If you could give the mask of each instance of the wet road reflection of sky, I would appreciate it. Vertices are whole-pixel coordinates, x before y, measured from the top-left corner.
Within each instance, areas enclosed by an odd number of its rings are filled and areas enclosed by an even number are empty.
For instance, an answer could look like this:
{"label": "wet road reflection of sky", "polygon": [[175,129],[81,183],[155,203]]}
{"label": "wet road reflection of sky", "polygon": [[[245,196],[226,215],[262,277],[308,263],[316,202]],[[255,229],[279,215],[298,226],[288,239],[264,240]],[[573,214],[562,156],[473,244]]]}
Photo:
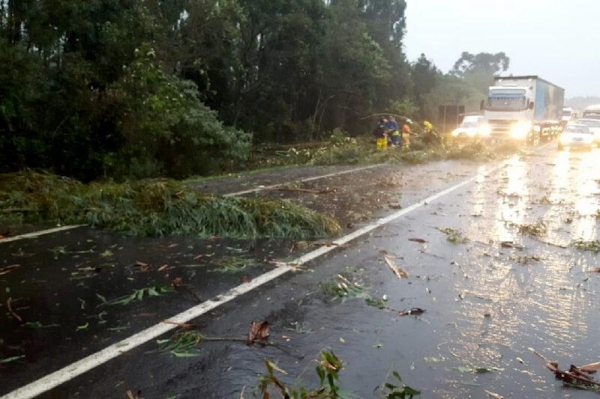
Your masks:
{"label": "wet road reflection of sky", "polygon": [[[597,277],[586,272],[598,266],[596,255],[575,250],[570,245],[577,240],[597,241],[597,214],[599,207],[600,151],[586,153],[556,152],[547,158],[511,159],[496,176],[485,177],[481,172],[471,193],[472,215],[482,215],[466,228],[470,249],[461,261],[462,271],[468,279],[456,282],[455,289],[460,292],[456,312],[456,331],[448,331],[449,341],[445,346],[451,354],[470,365],[502,367],[504,376],[497,378],[495,389],[519,392],[518,383],[522,380],[524,397],[564,397],[556,391],[561,388],[538,367],[519,367],[515,360],[532,347],[553,358],[561,359],[564,366],[598,360],[600,347],[597,341],[598,322]],[[519,226],[544,223],[548,232],[537,237],[520,234]],[[512,374],[514,387],[507,385],[506,376]],[[531,391],[531,382],[539,390],[537,394]],[[503,248],[502,241],[511,243]],[[465,396],[472,389],[464,389]]]}

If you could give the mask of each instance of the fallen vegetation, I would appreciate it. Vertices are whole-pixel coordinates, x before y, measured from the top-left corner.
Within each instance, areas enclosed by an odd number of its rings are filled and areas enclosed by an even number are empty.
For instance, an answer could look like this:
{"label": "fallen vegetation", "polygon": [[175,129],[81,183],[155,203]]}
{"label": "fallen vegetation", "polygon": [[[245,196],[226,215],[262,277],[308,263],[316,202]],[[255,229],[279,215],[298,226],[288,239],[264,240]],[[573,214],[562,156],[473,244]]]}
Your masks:
{"label": "fallen vegetation", "polygon": [[536,237],[544,236],[548,232],[548,228],[547,224],[543,220],[538,220],[537,222],[529,224],[517,225],[519,233],[523,235],[527,234]]}
{"label": "fallen vegetation", "polygon": [[122,296],[111,300],[107,300],[104,296],[97,294],[96,295],[102,302],[100,306],[128,305],[133,302],[137,301],[140,302],[145,298],[161,296],[165,294],[171,293],[175,291],[173,287],[149,287],[133,290],[132,294]]}
{"label": "fallen vegetation", "polygon": [[299,239],[331,236],[339,233],[341,227],[334,219],[284,200],[264,200],[240,198],[225,198],[210,196],[191,190],[174,180],[146,180],[130,183],[99,183],[83,184],[75,180],[50,174],[29,171],[0,175],[0,218],[10,217],[13,221],[17,218],[24,223],[83,224],[141,236],[190,235],[205,237],[215,236],[241,238],[262,237],[295,238]]}
{"label": "fallen vegetation", "polygon": [[350,299],[363,298],[369,298],[367,290],[363,283],[359,281],[352,281],[348,278],[340,274],[339,274],[333,279],[321,282],[320,287],[327,296],[335,300],[340,300],[343,302]]}
{"label": "fallen vegetation", "polygon": [[588,251],[596,253],[600,252],[600,241],[598,240],[590,241],[578,240],[573,244],[576,249],[583,251]]}
{"label": "fallen vegetation", "polygon": [[385,151],[377,150],[373,138],[369,135],[353,138],[346,136],[344,132],[338,130],[333,134],[328,142],[323,142],[316,145],[281,146],[268,149],[257,149],[250,164],[250,168],[260,168],[277,166],[300,165],[310,164],[315,165],[397,163],[417,164],[448,159],[459,160],[487,161],[518,152],[520,148],[512,143],[492,146],[482,142],[471,142],[463,143],[459,142],[424,144],[419,137],[413,139],[410,150],[406,151],[396,148],[389,148]]}
{"label": "fallen vegetation", "polygon": [[468,242],[468,239],[463,236],[462,232],[456,229],[451,228],[447,228],[441,229],[439,228],[437,229],[447,235],[447,241],[452,243],[455,244],[462,244]]}
{"label": "fallen vegetation", "polygon": [[[268,359],[265,360],[265,365],[267,370],[266,374],[260,377],[259,384],[259,390],[262,398],[280,397],[287,399],[337,399],[342,397],[346,397],[339,383],[339,373],[343,368],[343,363],[331,350],[322,350],[316,360],[316,366],[315,370],[319,378],[319,386],[316,388],[309,388],[296,384],[292,386],[287,385],[281,378],[275,375],[276,370],[279,374],[287,375],[287,372]],[[380,398],[385,399],[408,399],[420,394],[420,391],[404,384],[401,377],[397,371],[392,372],[393,379],[388,378],[386,382],[381,386],[376,388]]]}
{"label": "fallen vegetation", "polygon": [[529,347],[529,350],[545,362],[545,366],[552,372],[553,372],[557,380],[561,380],[566,387],[569,387],[596,392],[600,392],[600,382],[592,377],[600,369],[600,363],[593,363],[581,366],[570,365],[569,369],[561,369],[556,361],[551,361],[534,349]]}

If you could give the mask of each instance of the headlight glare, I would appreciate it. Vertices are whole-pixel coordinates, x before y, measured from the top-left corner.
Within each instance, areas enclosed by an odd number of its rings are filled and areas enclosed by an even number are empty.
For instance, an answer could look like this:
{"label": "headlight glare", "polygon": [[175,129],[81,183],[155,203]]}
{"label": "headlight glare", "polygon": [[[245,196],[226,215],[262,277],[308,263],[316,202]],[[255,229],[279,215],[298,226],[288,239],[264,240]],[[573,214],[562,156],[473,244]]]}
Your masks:
{"label": "headlight glare", "polygon": [[522,139],[526,138],[527,135],[530,129],[530,128],[529,124],[523,122],[519,122],[512,127],[512,129],[511,133],[513,138],[518,139]]}
{"label": "headlight glare", "polygon": [[490,135],[492,130],[491,125],[490,125],[487,123],[480,125],[479,131],[482,136],[488,136]]}

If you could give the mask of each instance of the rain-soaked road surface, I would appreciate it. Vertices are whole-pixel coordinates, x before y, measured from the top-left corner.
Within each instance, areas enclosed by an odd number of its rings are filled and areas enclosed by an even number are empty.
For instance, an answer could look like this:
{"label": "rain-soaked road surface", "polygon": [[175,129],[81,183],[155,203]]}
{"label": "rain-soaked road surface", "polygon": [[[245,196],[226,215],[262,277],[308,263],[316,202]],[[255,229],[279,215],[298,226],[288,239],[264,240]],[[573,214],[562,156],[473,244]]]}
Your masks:
{"label": "rain-soaked road surface", "polygon": [[[241,398],[251,398],[267,357],[289,373],[281,378],[289,383],[318,384],[312,361],[322,348],[331,348],[344,363],[339,382],[355,398],[375,398],[374,390],[393,369],[400,373],[407,384],[421,390],[423,398],[485,398],[485,390],[513,398],[588,398],[598,394],[563,387],[528,348],[533,348],[564,366],[599,361],[598,315],[599,274],[592,271],[599,266],[597,254],[573,248],[575,240],[597,241],[597,215],[600,203],[600,152],[559,153],[549,146],[526,155],[487,165],[456,162],[366,170],[359,173],[290,186],[324,193],[267,190],[252,195],[289,197],[315,208],[335,213],[351,231],[373,220],[475,176],[473,181],[340,248],[191,322],[204,336],[244,338],[253,319],[271,322],[271,339],[286,347],[250,347],[238,342],[205,342],[198,357],[176,357],[157,351],[157,342],[151,341],[42,395],[49,398],[126,398],[126,391],[141,391],[144,398]],[[3,358],[25,356],[16,361],[0,364],[0,396],[226,290],[276,267],[270,260],[290,260],[299,256],[292,242],[269,241],[239,242],[185,238],[135,239],[84,229],[49,237],[0,245],[1,266],[22,265],[1,277],[0,352]],[[100,296],[109,301],[144,287],[172,287],[173,291],[123,305],[104,304]],[[375,299],[386,295],[389,309],[424,308],[424,315],[399,317],[394,311],[368,306],[364,299],[367,295]],[[328,289],[340,282],[338,274],[361,286],[354,295],[341,301]],[[410,276],[399,281],[384,261],[385,253]],[[13,311],[23,319],[19,324],[6,306],[10,297]],[[490,373],[471,372],[482,367]]]}

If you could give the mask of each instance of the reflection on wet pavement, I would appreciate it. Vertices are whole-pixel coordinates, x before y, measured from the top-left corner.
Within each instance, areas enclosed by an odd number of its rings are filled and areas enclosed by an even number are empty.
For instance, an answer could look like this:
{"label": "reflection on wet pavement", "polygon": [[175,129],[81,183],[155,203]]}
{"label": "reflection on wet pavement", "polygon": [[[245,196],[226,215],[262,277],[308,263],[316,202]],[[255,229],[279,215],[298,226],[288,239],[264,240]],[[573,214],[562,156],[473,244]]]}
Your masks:
{"label": "reflection on wet pavement", "polygon": [[[587,272],[597,264],[596,254],[577,250],[570,245],[577,239],[597,239],[598,182],[600,168],[594,168],[595,153],[557,153],[546,150],[542,154],[511,158],[502,169],[490,175],[487,167],[475,168],[476,182],[462,193],[456,193],[397,222],[390,224],[356,248],[349,249],[314,267],[314,275],[296,276],[298,286],[312,287],[349,267],[364,269],[363,279],[373,297],[389,296],[387,304],[392,309],[424,308],[428,311],[421,316],[407,318],[366,306],[363,301],[332,302],[319,296],[308,295],[295,312],[293,306],[269,314],[277,320],[273,331],[280,331],[295,321],[311,327],[310,333],[288,333],[294,346],[313,358],[321,347],[331,348],[346,364],[340,380],[346,390],[361,398],[373,397],[373,387],[382,382],[391,370],[397,370],[407,384],[422,390],[425,398],[485,398],[485,390],[516,398],[591,398],[594,393],[563,389],[561,384],[528,349],[533,348],[564,364],[598,361],[600,345],[597,339],[598,321],[593,315],[597,313],[600,282],[597,275]],[[200,391],[210,398],[219,398],[219,386],[241,385],[250,383],[249,372],[261,373],[260,366],[252,367],[248,355],[230,354],[231,375],[219,376],[216,384],[204,382]],[[306,372],[312,368],[309,358],[300,362],[270,353],[284,370],[308,383],[315,380]],[[409,280],[393,279],[378,250],[383,250],[396,257],[398,264],[409,273]],[[463,244],[452,243],[440,230],[447,228],[460,232],[468,241]],[[421,179],[425,182],[429,176],[412,176],[402,181],[405,185]],[[416,237],[424,241],[420,245],[408,240]],[[480,373],[468,371],[477,368],[489,371]]]}
{"label": "reflection on wet pavement", "polygon": [[[577,240],[597,240],[598,182],[600,172],[595,153],[571,153],[561,152],[546,160],[527,161],[512,159],[496,179],[479,178],[473,190],[472,213],[478,215],[486,211],[494,217],[479,217],[476,224],[467,227],[469,237],[490,246],[473,246],[458,261],[466,278],[455,283],[455,290],[460,294],[459,305],[453,312],[458,330],[446,333],[449,343],[445,347],[455,357],[470,364],[494,365],[503,369],[504,377],[493,378],[494,391],[506,393],[519,392],[516,397],[553,397],[561,385],[548,378],[540,364],[533,363],[523,367],[514,359],[526,356],[530,346],[566,363],[584,363],[597,360],[599,346],[596,339],[597,321],[592,315],[597,312],[597,283],[584,273],[595,264],[596,257],[570,249],[562,249]],[[547,233],[540,237],[527,236],[520,233],[517,226],[540,221],[547,225]],[[444,391],[440,397],[459,397],[457,391]],[[526,376],[520,390],[516,373]],[[473,389],[464,389],[462,394],[473,393]],[[500,194],[494,203],[494,193]]]}
{"label": "reflection on wet pavement", "polygon": [[[348,176],[301,185],[304,190],[335,187],[337,191],[322,195],[269,191],[261,196],[288,196],[316,208],[336,212],[386,213],[390,201],[400,201],[404,206],[476,173],[475,182],[386,226],[352,245],[306,265],[306,270],[280,280],[195,321],[204,334],[232,336],[243,334],[252,320],[270,320],[272,337],[307,355],[302,360],[274,348],[258,348],[235,344],[213,343],[202,345],[202,356],[188,360],[147,354],[156,348],[153,342],[115,363],[108,364],[49,393],[47,397],[72,397],[91,392],[97,397],[118,397],[125,389],[141,388],[147,397],[210,398],[239,397],[241,391],[255,385],[267,357],[289,373],[285,380],[313,385],[319,381],[312,373],[315,357],[322,348],[330,348],[345,362],[340,378],[344,390],[359,398],[374,397],[373,390],[393,369],[399,372],[407,384],[423,391],[422,398],[485,398],[485,389],[512,398],[587,398],[597,394],[565,389],[527,348],[533,348],[562,364],[598,362],[600,348],[597,313],[600,275],[589,272],[598,266],[597,254],[572,248],[576,240],[597,240],[597,213],[600,206],[598,150],[588,153],[544,151],[510,158],[502,168],[490,174],[490,167],[473,164],[435,164],[382,174],[373,170],[360,174],[362,180]],[[343,300],[329,298],[320,285],[340,274],[356,276],[372,298],[388,298],[386,306],[398,310],[420,307],[427,310],[422,316],[399,317],[396,312],[368,306],[362,298]],[[409,276],[408,280],[395,278],[379,252],[385,250]],[[443,229],[454,229],[466,242],[451,242]],[[359,203],[344,208],[346,198],[355,198]],[[472,372],[478,367],[488,372]]]}

